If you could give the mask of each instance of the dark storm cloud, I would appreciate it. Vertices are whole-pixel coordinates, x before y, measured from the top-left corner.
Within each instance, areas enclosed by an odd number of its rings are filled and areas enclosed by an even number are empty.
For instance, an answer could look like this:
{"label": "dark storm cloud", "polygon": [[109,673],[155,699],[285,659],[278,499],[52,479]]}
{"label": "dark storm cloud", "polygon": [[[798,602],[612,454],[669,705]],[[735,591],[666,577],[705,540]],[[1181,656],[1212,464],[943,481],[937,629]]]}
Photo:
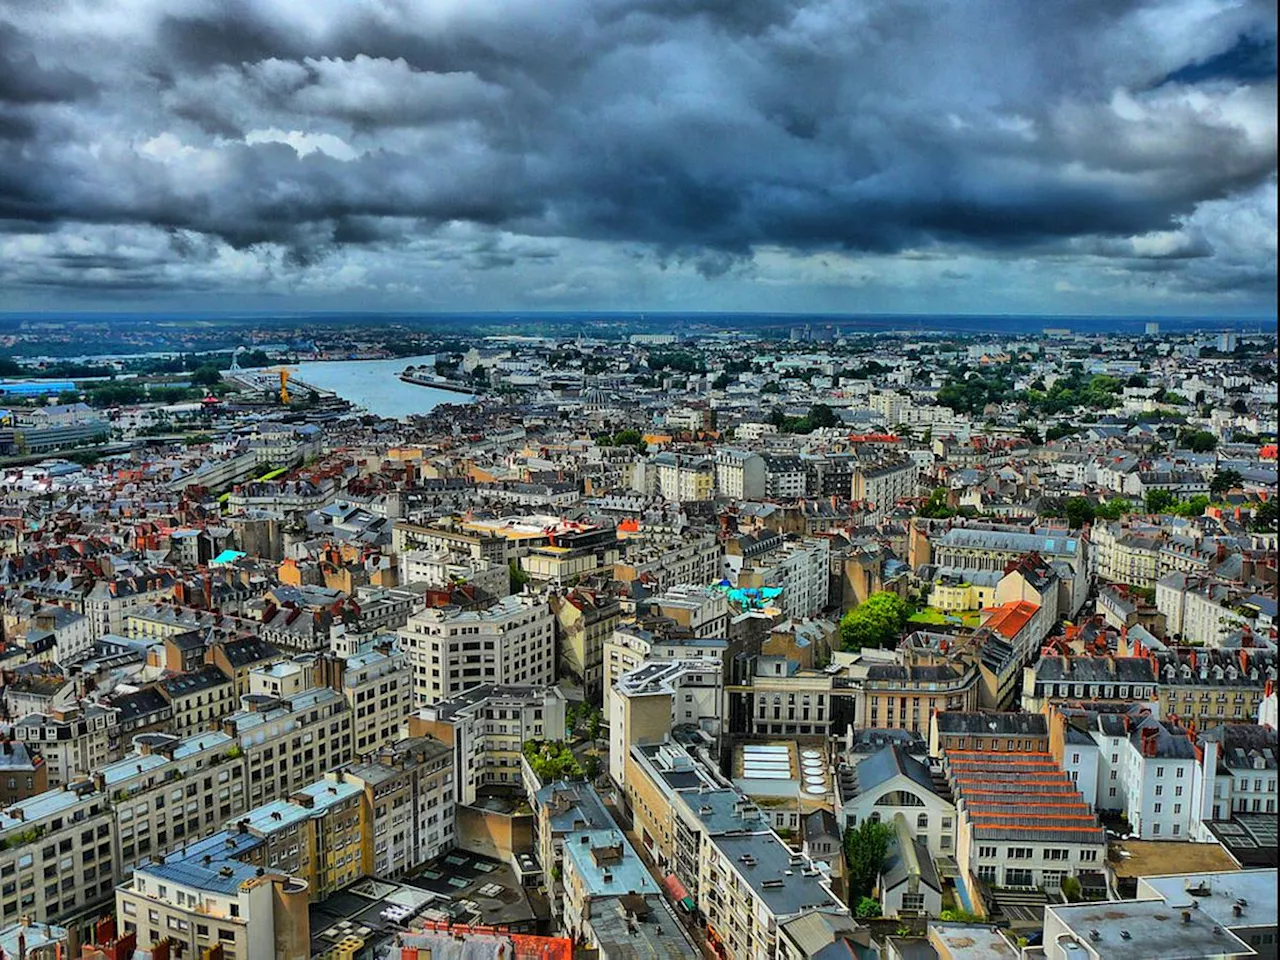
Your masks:
{"label": "dark storm cloud", "polygon": [[[0,14],[0,229],[23,233],[40,224],[136,227],[209,238],[160,244],[168,256],[212,262],[218,240],[241,252],[278,245],[274,271],[302,271],[341,251],[408,249],[459,222],[531,238],[583,241],[649,247],[661,262],[685,262],[710,282],[741,273],[757,248],[886,254],[942,247],[1001,258],[1054,246],[1124,263],[1152,257],[1132,252],[1127,237],[1182,229],[1203,205],[1275,189],[1275,8],[1267,1],[1214,10],[1190,3],[842,2],[838,0],[566,0],[503,4],[208,2],[170,8],[123,2],[42,14],[35,6]],[[469,270],[498,270],[556,256],[536,243],[505,247],[475,245],[461,260]],[[127,273],[124,262],[51,257],[53,275]],[[1200,235],[1186,238],[1170,261],[1213,258],[1223,244]],[[1274,269],[1274,242],[1257,253],[1257,270]],[[182,272],[157,271],[154,283],[181,282]]]}

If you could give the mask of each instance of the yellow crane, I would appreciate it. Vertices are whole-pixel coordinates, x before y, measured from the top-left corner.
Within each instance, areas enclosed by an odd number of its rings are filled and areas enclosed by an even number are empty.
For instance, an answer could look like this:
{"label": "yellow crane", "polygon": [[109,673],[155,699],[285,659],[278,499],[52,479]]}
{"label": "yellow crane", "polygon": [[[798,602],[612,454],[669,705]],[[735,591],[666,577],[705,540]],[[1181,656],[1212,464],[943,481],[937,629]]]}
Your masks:
{"label": "yellow crane", "polygon": [[290,402],[290,396],[287,387],[288,381],[292,372],[288,367],[281,366],[272,371],[278,374],[280,382],[279,397],[282,404],[287,406]]}

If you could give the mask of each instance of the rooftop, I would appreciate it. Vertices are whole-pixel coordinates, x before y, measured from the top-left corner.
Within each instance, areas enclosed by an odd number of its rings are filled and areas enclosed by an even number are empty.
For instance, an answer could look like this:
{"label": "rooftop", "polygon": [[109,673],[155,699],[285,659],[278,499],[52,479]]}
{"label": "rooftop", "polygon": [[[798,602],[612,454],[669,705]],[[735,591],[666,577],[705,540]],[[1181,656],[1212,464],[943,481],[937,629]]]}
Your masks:
{"label": "rooftop", "polygon": [[839,910],[843,907],[825,885],[821,875],[807,858],[795,855],[773,832],[750,835],[724,835],[712,837],[711,841],[729,861],[755,894],[777,918],[783,919],[809,909],[820,908]]}
{"label": "rooftop", "polygon": [[1052,904],[1045,907],[1047,917],[1050,912],[1056,915],[1078,941],[1108,960],[1150,960],[1155,957],[1170,960],[1192,960],[1256,955],[1249,946],[1228,930],[1222,929],[1219,919],[1202,910],[1191,910],[1185,923],[1180,911],[1160,899],[1109,901],[1085,904]]}

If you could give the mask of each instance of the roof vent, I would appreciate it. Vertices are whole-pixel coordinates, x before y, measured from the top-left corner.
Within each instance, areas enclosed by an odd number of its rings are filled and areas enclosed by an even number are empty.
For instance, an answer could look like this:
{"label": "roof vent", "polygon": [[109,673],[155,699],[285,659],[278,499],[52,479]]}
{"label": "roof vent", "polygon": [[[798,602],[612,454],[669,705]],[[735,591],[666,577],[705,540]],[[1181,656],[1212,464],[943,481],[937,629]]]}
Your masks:
{"label": "roof vent", "polygon": [[1120,936],[1122,940],[1131,940],[1132,938],[1131,933],[1126,930],[1120,930]]}
{"label": "roof vent", "polygon": [[1101,939],[1101,935],[1097,929],[1091,929],[1089,932],[1089,938],[1093,941],[1098,941]]}

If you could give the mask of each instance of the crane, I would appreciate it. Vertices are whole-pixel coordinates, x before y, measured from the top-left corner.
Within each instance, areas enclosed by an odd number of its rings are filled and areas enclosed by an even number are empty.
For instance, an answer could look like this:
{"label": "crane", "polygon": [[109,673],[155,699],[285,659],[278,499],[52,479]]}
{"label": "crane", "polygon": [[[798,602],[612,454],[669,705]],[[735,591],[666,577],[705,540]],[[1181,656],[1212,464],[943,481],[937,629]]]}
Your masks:
{"label": "crane", "polygon": [[278,374],[280,382],[279,396],[280,402],[284,405],[290,404],[290,395],[287,388],[287,384],[292,371],[288,367],[282,366],[271,371]]}

